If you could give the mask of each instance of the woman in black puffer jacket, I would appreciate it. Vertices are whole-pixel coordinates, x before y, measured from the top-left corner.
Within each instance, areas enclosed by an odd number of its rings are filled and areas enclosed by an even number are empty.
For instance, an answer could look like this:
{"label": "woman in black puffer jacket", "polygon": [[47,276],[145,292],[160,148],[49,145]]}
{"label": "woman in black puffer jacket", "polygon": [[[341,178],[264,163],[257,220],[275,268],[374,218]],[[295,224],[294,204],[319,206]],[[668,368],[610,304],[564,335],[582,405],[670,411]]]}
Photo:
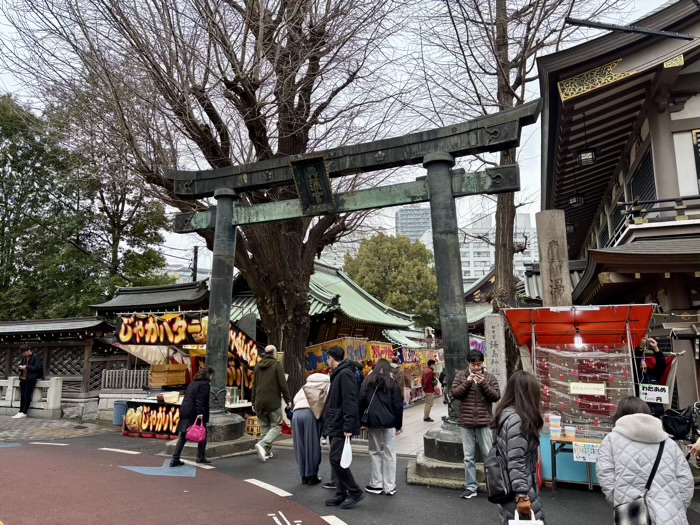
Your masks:
{"label": "woman in black puffer jacket", "polygon": [[[203,367],[196,374],[191,384],[187,388],[180,409],[180,420],[178,425],[179,439],[169,466],[174,467],[180,466],[185,464],[179,459],[187,440],[186,434],[189,427],[194,424],[198,416],[203,416],[203,421],[206,426],[209,420],[209,410],[210,382],[213,378],[214,374],[214,370],[210,367]],[[198,444],[198,453],[196,462],[208,464],[212,462],[205,457],[207,439]]]}
{"label": "woman in black puffer jacket", "polygon": [[506,384],[505,391],[495,414],[493,425],[497,432],[497,445],[508,461],[508,472],[515,497],[514,501],[499,506],[502,524],[507,525],[508,520],[513,520],[516,510],[524,517],[530,518],[530,511],[534,512],[536,519],[545,521],[539,496],[536,471],[538,460],[539,434],[544,422],[540,411],[541,393],[539,384],[534,376],[523,371],[518,371],[513,374]]}

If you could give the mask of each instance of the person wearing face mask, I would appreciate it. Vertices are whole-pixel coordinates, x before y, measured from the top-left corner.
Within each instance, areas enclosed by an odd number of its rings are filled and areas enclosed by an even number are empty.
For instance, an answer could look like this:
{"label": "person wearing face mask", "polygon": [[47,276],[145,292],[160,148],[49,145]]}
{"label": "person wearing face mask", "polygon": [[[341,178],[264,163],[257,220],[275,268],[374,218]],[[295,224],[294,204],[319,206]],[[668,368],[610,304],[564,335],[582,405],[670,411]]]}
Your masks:
{"label": "person wearing face mask", "polygon": [[496,376],[484,370],[484,355],[477,350],[471,350],[468,355],[468,369],[458,372],[454,379],[450,393],[454,399],[460,399],[460,427],[463,446],[465,469],[466,489],[460,498],[469,499],[477,496],[476,459],[476,448],[478,444],[484,458],[488,455],[493,441],[490,426],[492,422],[492,404],[500,399],[500,391]]}
{"label": "person wearing face mask", "polygon": [[[639,384],[645,384],[660,385],[666,371],[667,365],[665,357],[663,353],[659,348],[657,343],[653,338],[645,337],[641,342],[640,347],[635,350],[634,360],[635,386],[635,394],[639,397]],[[647,403],[651,411],[652,415],[659,417],[664,414],[664,405],[660,403]],[[650,367],[645,358],[645,351],[648,347],[653,351],[655,363],[653,367]]]}

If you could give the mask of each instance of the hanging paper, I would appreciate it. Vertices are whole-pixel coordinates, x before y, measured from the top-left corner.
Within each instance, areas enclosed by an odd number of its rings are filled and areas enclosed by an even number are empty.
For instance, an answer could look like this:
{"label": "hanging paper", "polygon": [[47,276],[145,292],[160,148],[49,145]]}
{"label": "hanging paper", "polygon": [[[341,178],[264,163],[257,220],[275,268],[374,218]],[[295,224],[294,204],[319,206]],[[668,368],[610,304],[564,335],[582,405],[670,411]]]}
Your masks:
{"label": "hanging paper", "polygon": [[575,382],[571,382],[569,385],[569,393],[575,395],[602,396],[606,396],[606,383],[597,383]]}
{"label": "hanging paper", "polygon": [[573,453],[574,461],[581,462],[596,463],[597,461],[600,444],[594,443],[573,442]]}

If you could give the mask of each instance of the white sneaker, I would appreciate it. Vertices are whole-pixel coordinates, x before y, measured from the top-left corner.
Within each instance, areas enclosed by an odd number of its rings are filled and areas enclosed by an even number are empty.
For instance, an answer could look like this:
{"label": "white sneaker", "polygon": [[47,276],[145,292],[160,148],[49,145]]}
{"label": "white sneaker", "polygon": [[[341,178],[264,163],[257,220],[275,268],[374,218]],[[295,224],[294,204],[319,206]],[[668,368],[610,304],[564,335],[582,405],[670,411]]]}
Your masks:
{"label": "white sneaker", "polygon": [[27,416],[27,415],[21,412],[19,412],[15,415],[11,417],[14,419],[26,418]]}
{"label": "white sneaker", "polygon": [[262,462],[266,462],[268,458],[267,454],[262,444],[260,443],[256,443],[255,447],[259,458]]}

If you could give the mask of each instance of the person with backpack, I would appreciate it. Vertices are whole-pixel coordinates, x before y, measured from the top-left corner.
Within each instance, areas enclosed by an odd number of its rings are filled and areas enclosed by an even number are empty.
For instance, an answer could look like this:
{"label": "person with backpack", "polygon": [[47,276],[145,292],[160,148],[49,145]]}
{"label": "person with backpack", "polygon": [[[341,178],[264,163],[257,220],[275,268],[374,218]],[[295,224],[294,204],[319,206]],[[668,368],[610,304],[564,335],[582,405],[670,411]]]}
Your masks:
{"label": "person with backpack", "polygon": [[613,431],[605,437],[599,450],[596,471],[601,488],[608,501],[615,509],[615,523],[628,523],[625,519],[631,516],[630,507],[638,508],[640,503],[644,501],[653,525],[688,525],[686,511],[694,495],[694,480],[688,463],[679,447],[663,430],[661,421],[652,415],[647,403],[636,397],[630,396],[620,402],[617,409]]}
{"label": "person with backpack", "polygon": [[392,377],[392,367],[387,359],[379,359],[375,365],[373,371],[367,378],[362,388],[359,399],[360,414],[362,414],[362,424],[368,426],[369,442],[369,452],[371,467],[369,483],[365,490],[370,493],[376,494],[395,495],[396,489],[396,455],[395,438],[401,431],[403,419],[403,400],[400,387]]}
{"label": "person with backpack", "polygon": [[322,418],[323,410],[327,399],[330,386],[330,376],[322,373],[312,373],[308,377],[305,385],[298,391],[293,400],[292,434],[295,456],[303,484],[315,485],[321,482],[318,472],[322,457],[320,440],[323,426]]}
{"label": "person with backpack", "polygon": [[[495,500],[491,491],[494,485],[499,485],[502,490],[498,502],[502,525],[507,525],[510,520],[514,520],[516,511],[525,519],[530,519],[532,513],[537,520],[545,521],[540,499],[536,473],[538,460],[539,434],[544,422],[540,409],[541,401],[541,391],[539,383],[533,375],[523,371],[516,371],[508,381],[493,419],[492,426],[496,432],[495,444],[485,462],[487,471],[487,484],[490,502]],[[499,456],[504,467],[502,473],[494,467],[494,456]]]}
{"label": "person with backpack", "polygon": [[290,393],[282,364],[277,360],[277,350],[275,346],[267,345],[261,355],[261,359],[255,367],[251,400],[260,424],[262,435],[255,447],[260,460],[264,462],[272,458],[272,444],[281,436],[283,419],[282,402],[283,397],[287,410],[292,408]]}

